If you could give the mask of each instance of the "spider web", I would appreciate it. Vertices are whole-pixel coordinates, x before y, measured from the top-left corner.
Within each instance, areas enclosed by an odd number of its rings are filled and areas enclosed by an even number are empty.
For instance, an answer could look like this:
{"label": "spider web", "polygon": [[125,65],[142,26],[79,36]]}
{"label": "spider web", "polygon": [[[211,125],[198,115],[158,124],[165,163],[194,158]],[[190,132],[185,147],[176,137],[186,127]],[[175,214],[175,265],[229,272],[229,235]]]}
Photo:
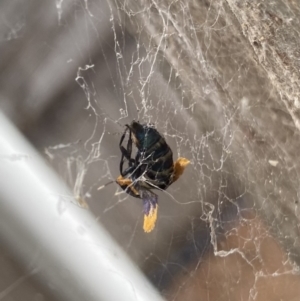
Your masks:
{"label": "spider web", "polygon": [[[33,80],[35,89],[25,97],[23,106],[27,116],[39,116],[26,133],[36,146],[44,149],[50,163],[73,190],[79,206],[88,207],[167,300],[295,300],[299,294],[299,175],[297,116],[289,105],[289,96],[282,80],[274,76],[277,62],[269,62],[270,50],[265,42],[275,30],[281,30],[281,19],[288,20],[289,9],[281,9],[283,16],[277,15],[263,5],[228,1],[107,1],[57,1],[51,12],[40,5],[45,12],[45,32],[51,27],[54,38],[45,39],[38,37],[37,43],[47,49],[47,57],[37,59],[47,67],[47,72],[41,68]],[[158,219],[155,229],[149,234],[143,233],[143,201],[131,197],[114,184],[97,189],[119,175],[120,150],[118,145],[126,124],[133,120],[151,124],[162,134],[173,151],[174,160],[182,156],[192,161],[182,176],[164,192],[157,191],[159,204]],[[11,39],[21,40],[18,35],[27,37],[30,33],[22,30],[25,19],[19,16],[15,25],[0,39],[7,45]],[[250,25],[262,14],[269,20],[269,32],[265,32]],[[287,41],[288,50],[292,50],[293,41]],[[287,91],[296,91],[294,86]]]}

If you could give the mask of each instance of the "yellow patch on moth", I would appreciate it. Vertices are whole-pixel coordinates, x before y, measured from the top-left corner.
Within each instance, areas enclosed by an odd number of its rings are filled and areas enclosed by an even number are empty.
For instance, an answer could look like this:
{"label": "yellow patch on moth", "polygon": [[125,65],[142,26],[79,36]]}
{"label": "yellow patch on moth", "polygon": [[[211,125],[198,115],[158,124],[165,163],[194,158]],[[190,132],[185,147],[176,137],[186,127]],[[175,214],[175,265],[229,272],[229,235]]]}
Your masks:
{"label": "yellow patch on moth", "polygon": [[174,164],[174,170],[172,182],[174,182],[183,174],[185,167],[191,162],[188,159],[181,157],[177,159],[177,160]]}
{"label": "yellow patch on moth", "polygon": [[132,184],[133,184],[131,180],[127,178],[124,178],[120,175],[116,180],[116,181],[121,187],[124,186],[128,186],[128,189],[130,189],[135,193],[133,194],[139,195],[138,191],[134,188]]}
{"label": "yellow patch on moth", "polygon": [[130,179],[126,178],[124,178],[120,175],[116,180],[122,187],[124,185],[128,186],[132,184],[132,181]]}
{"label": "yellow patch on moth", "polygon": [[156,205],[155,209],[151,204],[151,208],[150,211],[148,215],[145,214],[144,217],[144,222],[143,226],[144,232],[148,233],[152,231],[155,227],[155,225],[157,218],[158,205]]}

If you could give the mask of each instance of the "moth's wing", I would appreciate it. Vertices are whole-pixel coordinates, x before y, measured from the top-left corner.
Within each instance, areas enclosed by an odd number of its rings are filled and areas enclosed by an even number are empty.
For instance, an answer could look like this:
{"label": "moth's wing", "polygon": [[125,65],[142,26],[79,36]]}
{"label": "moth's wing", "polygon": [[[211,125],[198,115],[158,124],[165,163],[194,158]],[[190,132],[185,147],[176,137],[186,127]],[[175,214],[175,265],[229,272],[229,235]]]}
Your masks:
{"label": "moth's wing", "polygon": [[143,227],[144,231],[148,233],[152,231],[154,229],[157,218],[158,204],[158,196],[150,190],[148,189],[141,189],[140,192],[141,197],[143,201],[144,221]]}

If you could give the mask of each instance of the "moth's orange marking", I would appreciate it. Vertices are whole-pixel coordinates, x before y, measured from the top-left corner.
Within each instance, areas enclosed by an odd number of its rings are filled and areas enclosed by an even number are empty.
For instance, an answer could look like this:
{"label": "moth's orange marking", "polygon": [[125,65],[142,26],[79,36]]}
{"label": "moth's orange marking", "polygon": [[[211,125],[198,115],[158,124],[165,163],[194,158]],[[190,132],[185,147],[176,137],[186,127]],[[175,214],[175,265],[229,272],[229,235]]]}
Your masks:
{"label": "moth's orange marking", "polygon": [[116,181],[121,187],[124,186],[128,186],[128,189],[130,189],[135,193],[133,194],[139,195],[138,191],[133,187],[133,184],[131,180],[127,178],[124,178],[120,175],[116,180]]}
{"label": "moth's orange marking", "polygon": [[152,231],[155,227],[155,225],[157,218],[158,205],[157,204],[155,208],[151,205],[150,211],[148,215],[145,214],[144,217],[144,222],[143,226],[144,232],[148,233]]}
{"label": "moth's orange marking", "polygon": [[176,181],[183,173],[186,167],[190,162],[188,159],[181,157],[177,159],[177,160],[174,164],[174,171],[173,176],[172,183]]}

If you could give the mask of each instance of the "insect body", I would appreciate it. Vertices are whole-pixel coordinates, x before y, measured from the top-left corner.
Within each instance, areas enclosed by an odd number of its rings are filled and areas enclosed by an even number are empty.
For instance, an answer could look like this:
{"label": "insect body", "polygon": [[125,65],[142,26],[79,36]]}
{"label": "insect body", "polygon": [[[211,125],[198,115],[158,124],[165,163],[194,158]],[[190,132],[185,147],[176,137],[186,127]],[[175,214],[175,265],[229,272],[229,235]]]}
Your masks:
{"label": "insect body", "polygon": [[[157,130],[152,126],[146,124],[142,125],[134,120],[130,125],[126,125],[126,128],[120,140],[119,146],[122,154],[120,164],[120,175],[116,181],[125,192],[134,197],[143,199],[144,221],[144,232],[151,232],[154,228],[157,217],[158,203],[157,205],[158,197],[152,190],[155,189],[165,190],[174,182],[176,181],[183,172],[185,167],[190,161],[184,158],[179,158],[174,164],[172,150]],[[133,143],[137,149],[135,158],[132,158],[132,147]],[[128,131],[129,136],[126,148],[122,144]],[[124,169],[124,162],[127,162],[128,167]]]}
{"label": "insect body", "polygon": [[[120,165],[120,174],[124,177],[131,173],[132,180],[135,180],[143,175],[148,179],[147,184],[148,188],[159,188],[164,190],[171,184],[174,170],[173,161],[173,156],[172,151],[164,139],[154,127],[146,125],[142,125],[137,122],[133,121],[130,125],[126,125],[126,129],[120,140],[120,148],[122,155]],[[129,136],[126,150],[122,145],[124,139],[128,130],[129,130]],[[135,159],[131,158],[132,152],[132,144],[134,143],[138,150],[136,154]],[[125,158],[128,162],[128,167],[124,172],[123,167]]]}

